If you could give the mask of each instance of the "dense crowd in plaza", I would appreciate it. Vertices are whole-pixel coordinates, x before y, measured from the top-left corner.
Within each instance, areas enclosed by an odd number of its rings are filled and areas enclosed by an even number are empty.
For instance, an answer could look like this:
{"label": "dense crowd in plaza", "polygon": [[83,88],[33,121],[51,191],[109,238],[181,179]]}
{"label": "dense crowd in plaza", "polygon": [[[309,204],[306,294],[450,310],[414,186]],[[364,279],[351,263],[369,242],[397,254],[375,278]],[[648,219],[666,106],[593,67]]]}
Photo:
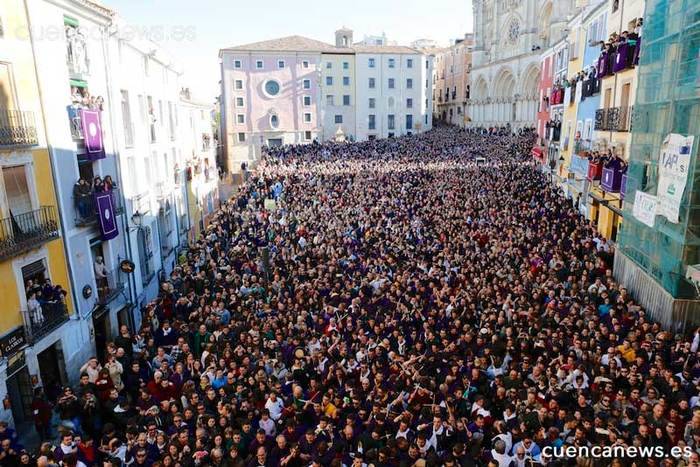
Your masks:
{"label": "dense crowd in plaza", "polygon": [[[33,404],[37,430],[46,441],[37,452],[26,453],[10,427],[0,427],[2,467],[62,465],[66,467],[319,466],[461,466],[518,467],[537,462],[550,465],[591,464],[586,459],[552,459],[551,447],[629,446],[690,447],[691,457],[606,459],[600,465],[697,465],[700,442],[698,334],[674,335],[653,322],[611,275],[614,251],[529,158],[535,137],[531,131],[463,130],[442,127],[420,135],[358,143],[291,146],[271,149],[232,199],[223,205],[207,230],[189,249],[161,289],[160,297],[145,309],[140,329],[133,336],[125,326],[109,346],[106,361],[91,360],[84,365],[78,386],[65,389],[51,402],[39,390]],[[59,433],[50,419],[60,418]]]}

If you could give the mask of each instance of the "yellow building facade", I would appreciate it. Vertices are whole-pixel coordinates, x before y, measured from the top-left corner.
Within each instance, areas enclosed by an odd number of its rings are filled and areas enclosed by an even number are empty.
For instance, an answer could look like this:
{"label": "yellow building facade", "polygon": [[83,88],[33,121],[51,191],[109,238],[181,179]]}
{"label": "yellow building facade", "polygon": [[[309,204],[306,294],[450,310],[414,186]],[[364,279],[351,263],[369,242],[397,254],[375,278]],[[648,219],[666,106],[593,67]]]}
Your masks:
{"label": "yellow building facade", "polygon": [[[2,26],[0,36],[0,300],[0,397],[15,404],[16,393],[20,392],[22,400],[31,395],[30,377],[25,364],[32,352],[28,350],[36,339],[68,321],[73,309],[68,267],[62,238],[52,168],[45,132],[32,44],[29,38],[29,28],[23,0],[4,0],[0,16]],[[58,285],[66,291],[44,295],[39,289]]]}

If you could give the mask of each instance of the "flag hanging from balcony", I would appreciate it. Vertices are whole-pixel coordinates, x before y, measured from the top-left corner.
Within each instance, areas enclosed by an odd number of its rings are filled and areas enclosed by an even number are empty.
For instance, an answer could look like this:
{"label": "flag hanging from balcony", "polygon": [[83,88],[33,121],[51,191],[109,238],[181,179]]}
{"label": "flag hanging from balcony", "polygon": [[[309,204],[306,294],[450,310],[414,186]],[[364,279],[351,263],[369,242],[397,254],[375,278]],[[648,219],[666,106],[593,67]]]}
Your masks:
{"label": "flag hanging from balcony", "polygon": [[118,230],[113,199],[113,192],[102,192],[95,194],[95,204],[98,212],[102,236],[102,240],[110,240],[114,238],[119,234]]}
{"label": "flag hanging from balcony", "polygon": [[80,109],[81,123],[85,146],[88,159],[93,160],[101,159],[105,157],[102,137],[102,132],[99,111],[86,109]]}

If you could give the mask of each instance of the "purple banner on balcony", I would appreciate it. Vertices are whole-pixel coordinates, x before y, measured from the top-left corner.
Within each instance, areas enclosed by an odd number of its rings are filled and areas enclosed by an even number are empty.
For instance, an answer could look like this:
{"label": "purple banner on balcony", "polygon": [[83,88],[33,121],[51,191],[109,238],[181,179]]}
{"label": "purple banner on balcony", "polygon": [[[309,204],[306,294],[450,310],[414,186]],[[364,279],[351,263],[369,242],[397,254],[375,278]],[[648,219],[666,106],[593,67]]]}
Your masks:
{"label": "purple banner on balcony", "polygon": [[627,181],[627,175],[626,173],[622,175],[620,187],[620,198],[624,200]]}
{"label": "purple banner on balcony", "polygon": [[622,173],[618,169],[614,168],[604,168],[602,172],[601,183],[601,188],[605,191],[613,193],[619,192],[622,178]]}
{"label": "purple banner on balcony", "polygon": [[114,238],[119,234],[118,230],[113,200],[112,197],[112,192],[95,193],[95,203],[99,218],[102,236],[102,240],[110,240]]}
{"label": "purple banner on balcony", "polygon": [[81,109],[80,112],[82,129],[87,155],[90,160],[95,160],[105,158],[102,136],[102,132],[99,111],[85,109]]}

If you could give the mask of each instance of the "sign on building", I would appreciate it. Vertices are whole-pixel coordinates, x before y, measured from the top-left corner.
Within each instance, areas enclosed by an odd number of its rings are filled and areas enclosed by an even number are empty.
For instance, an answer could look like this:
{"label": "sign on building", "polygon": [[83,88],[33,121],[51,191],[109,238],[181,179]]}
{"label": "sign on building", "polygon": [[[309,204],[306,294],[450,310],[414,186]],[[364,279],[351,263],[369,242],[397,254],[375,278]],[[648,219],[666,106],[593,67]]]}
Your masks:
{"label": "sign on building", "polygon": [[666,217],[670,222],[679,223],[680,205],[687,182],[691,154],[694,140],[694,136],[685,136],[678,134],[669,134],[662,143],[658,165],[659,174],[657,194],[658,202],[658,214]]}

